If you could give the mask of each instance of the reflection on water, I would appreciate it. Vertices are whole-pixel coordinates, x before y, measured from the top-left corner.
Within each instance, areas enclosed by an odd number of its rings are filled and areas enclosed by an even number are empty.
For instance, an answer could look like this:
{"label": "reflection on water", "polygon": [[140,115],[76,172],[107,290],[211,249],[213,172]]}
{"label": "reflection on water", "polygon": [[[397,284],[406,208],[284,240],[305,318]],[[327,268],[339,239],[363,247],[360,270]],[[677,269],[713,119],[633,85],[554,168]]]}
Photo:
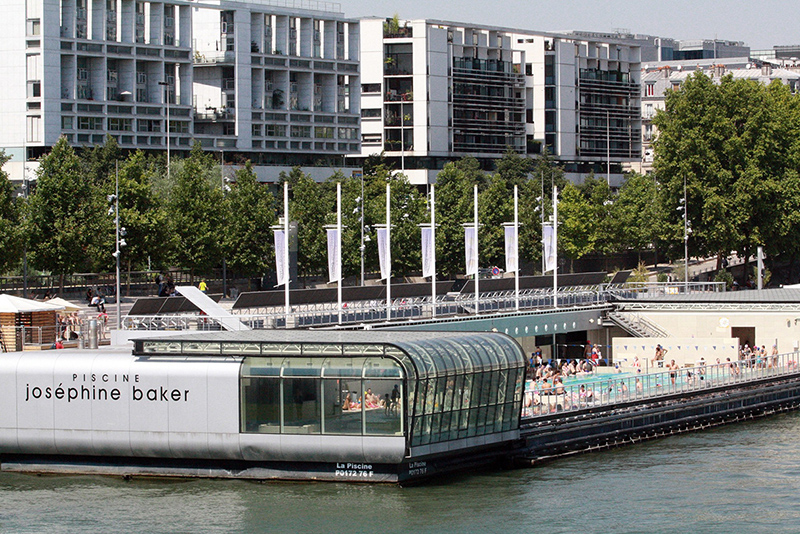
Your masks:
{"label": "reflection on water", "polygon": [[800,532],[800,451],[795,443],[800,430],[800,412],[708,431],[673,437],[611,451],[582,455],[527,469],[485,472],[450,478],[424,487],[400,488],[395,486],[318,483],[264,483],[216,480],[135,480],[128,482],[116,478],[39,476],[0,473],[0,532],[242,532],[342,532],[347,534],[409,532],[490,532],[503,533],[544,531],[548,533],[595,532],[613,533],[664,532]]}

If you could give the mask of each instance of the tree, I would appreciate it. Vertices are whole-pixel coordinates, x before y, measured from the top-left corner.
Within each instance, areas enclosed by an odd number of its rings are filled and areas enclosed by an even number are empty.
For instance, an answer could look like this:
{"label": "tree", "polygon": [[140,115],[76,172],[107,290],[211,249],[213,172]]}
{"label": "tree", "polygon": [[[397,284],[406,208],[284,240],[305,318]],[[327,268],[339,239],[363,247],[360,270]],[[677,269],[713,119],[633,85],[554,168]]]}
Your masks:
{"label": "tree", "polygon": [[[479,248],[480,258],[486,265],[504,265],[505,251],[504,223],[513,222],[514,211],[513,200],[513,188],[499,172],[492,177],[490,184],[479,196],[479,221],[482,226],[480,230]],[[521,180],[525,178],[521,176],[516,177]]]}
{"label": "tree", "polygon": [[582,257],[593,250],[596,242],[596,222],[593,216],[593,210],[590,204],[576,187],[571,184],[567,184],[561,193],[561,197],[558,207],[558,245],[570,262],[570,272],[573,271],[573,261]]}
{"label": "tree", "polygon": [[[129,271],[133,268],[142,269],[152,262],[159,266],[165,263],[171,250],[181,245],[173,240],[173,233],[169,230],[168,217],[162,197],[154,193],[152,177],[158,170],[149,165],[144,153],[137,151],[119,164],[119,188],[120,226],[125,228],[127,245],[122,250],[122,261],[126,263]],[[115,189],[115,175],[110,175],[107,180],[106,193],[111,195]]]}
{"label": "tree", "polygon": [[667,93],[664,110],[657,114],[653,122],[659,132],[655,144],[655,166],[658,182],[664,186],[663,195],[672,245],[677,249],[683,241],[683,212],[678,210],[682,205],[685,179],[687,216],[692,229],[688,243],[690,255],[718,254],[720,259],[734,249],[746,259],[756,246],[766,244],[765,238],[776,225],[776,206],[786,194],[793,197],[798,193],[785,189],[784,179],[791,181],[791,170],[796,170],[797,126],[796,99],[777,81],[767,87],[752,80],[735,80],[729,75],[716,84],[701,71],[687,79],[680,89]]}
{"label": "tree", "polygon": [[177,240],[175,259],[182,266],[189,269],[192,284],[196,274],[207,272],[221,263],[221,234],[225,231],[223,224],[222,195],[219,172],[213,155],[205,153],[199,143],[195,143],[188,158],[183,161],[175,175],[175,184],[170,194],[168,210],[171,222],[171,231]]}
{"label": "tree", "polygon": [[1,170],[3,165],[10,159],[4,152],[0,150],[0,272],[5,272],[18,263],[21,257],[22,241],[23,235],[19,225],[19,209],[14,200],[14,189],[6,172]]}
{"label": "tree", "polygon": [[636,173],[632,173],[627,176],[611,209],[610,220],[610,233],[617,237],[617,242],[621,250],[634,250],[639,252],[651,246],[656,250],[658,245],[660,224],[663,217],[656,180],[653,176],[646,176]]}
{"label": "tree", "polygon": [[461,160],[447,164],[437,177],[436,198],[436,221],[439,226],[436,231],[436,258],[438,272],[450,277],[465,271],[464,241],[464,232],[462,224],[473,220],[473,185],[478,184],[479,188],[489,180],[481,170],[477,160],[470,157],[466,157]]}
{"label": "tree", "polygon": [[226,260],[229,266],[247,276],[262,276],[274,262],[274,248],[272,244],[270,227],[276,223],[276,205],[275,198],[265,185],[260,184],[252,168],[252,164],[248,161],[243,168],[237,171],[232,189],[226,196],[226,231],[223,238],[223,248]]}
{"label": "tree", "polygon": [[281,173],[281,183],[288,181],[290,185],[291,202],[289,208],[290,220],[298,223],[298,271],[300,276],[314,275],[323,272],[327,265],[327,239],[323,227],[326,223],[326,216],[330,213],[335,213],[335,201],[326,190],[298,167],[294,167],[289,174]]}
{"label": "tree", "polygon": [[49,271],[60,276],[60,290],[63,291],[64,275],[90,270],[97,259],[104,255],[111,256],[112,250],[104,250],[98,246],[98,237],[111,232],[112,218],[106,216],[104,204],[100,198],[100,190],[85,178],[84,171],[78,158],[66,139],[62,137],[56,143],[50,153],[41,159],[38,174],[37,186],[34,193],[28,200],[26,225],[31,263],[38,269]]}

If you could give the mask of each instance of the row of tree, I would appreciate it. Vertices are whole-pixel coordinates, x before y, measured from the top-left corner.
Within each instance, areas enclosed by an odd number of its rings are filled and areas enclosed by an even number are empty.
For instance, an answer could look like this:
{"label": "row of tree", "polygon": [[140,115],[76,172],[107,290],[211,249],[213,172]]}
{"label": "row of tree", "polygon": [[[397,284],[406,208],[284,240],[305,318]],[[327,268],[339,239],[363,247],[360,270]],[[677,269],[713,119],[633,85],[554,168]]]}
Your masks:
{"label": "row of tree", "polygon": [[[123,265],[128,269],[180,267],[200,276],[226,263],[238,276],[259,277],[275,269],[271,227],[282,214],[279,185],[270,187],[259,182],[249,163],[239,169],[230,183],[223,178],[218,162],[196,144],[187,158],[173,160],[168,174],[162,157],[136,152],[125,155],[110,136],[105,144],[79,154],[62,138],[41,161],[35,186],[29,195],[15,197],[6,176],[0,177],[0,241],[3,272],[18,269],[25,251],[30,267],[57,275],[114,270],[115,241],[113,208],[109,200],[119,179],[119,213],[127,244],[122,250]],[[520,187],[521,259],[531,273],[541,261],[541,221],[550,219],[552,186],[561,188],[560,247],[565,257],[575,259],[591,251],[607,252],[646,248],[653,242],[647,219],[639,220],[652,204],[654,181],[634,174],[617,196],[613,195],[604,181],[591,178],[579,188],[567,182],[559,168],[546,157],[532,161],[509,151],[497,164],[495,173],[484,173],[475,159],[467,158],[447,165],[439,175],[435,197],[437,228],[437,271],[448,278],[464,272],[464,244],[462,224],[473,220],[473,185],[479,185],[480,257],[481,266],[504,265],[503,223],[513,221],[513,186]],[[397,276],[421,270],[420,225],[430,222],[429,190],[410,185],[406,177],[390,168],[379,155],[365,162],[363,180],[338,174],[319,184],[297,168],[280,177],[291,185],[290,218],[299,224],[298,268],[302,276],[322,274],[326,267],[326,237],[322,226],[336,222],[335,183],[343,183],[343,268],[346,276],[358,275],[361,265],[361,219],[363,211],[365,271],[379,270],[375,224],[385,223],[385,186],[391,185],[393,270]]]}
{"label": "row of tree", "polygon": [[[699,72],[666,96],[666,107],[656,115],[655,174],[629,174],[620,190],[612,191],[605,180],[591,176],[579,187],[568,182],[560,168],[546,154],[533,161],[510,151],[497,161],[494,172],[486,173],[472,157],[448,164],[438,175],[435,198],[437,230],[437,271],[442,278],[464,273],[463,224],[473,221],[473,185],[479,186],[480,266],[504,266],[503,223],[513,221],[513,187],[518,186],[520,199],[520,258],[525,274],[536,272],[541,264],[541,225],[552,215],[551,188],[559,188],[559,256],[569,261],[591,253],[607,254],[655,249],[667,257],[682,258],[684,241],[683,207],[692,230],[688,240],[690,256],[748,254],[763,244],[770,259],[796,259],[800,243],[795,237],[800,229],[800,98],[779,82],[768,85],[725,77],[718,84]],[[127,269],[180,267],[200,276],[222,265],[223,258],[238,277],[259,277],[276,269],[270,227],[283,215],[279,184],[267,186],[259,182],[249,163],[240,167],[230,185],[223,178],[219,163],[197,144],[186,158],[173,158],[169,173],[163,155],[124,154],[110,136],[104,145],[77,152],[62,138],[40,162],[35,189],[18,197],[5,175],[0,175],[0,271],[18,272],[25,251],[30,267],[57,275],[110,271],[114,265],[114,218],[107,199],[119,178],[120,222],[127,232],[122,258]],[[319,184],[299,169],[280,175],[290,186],[290,218],[299,224],[298,268],[301,276],[323,274],[326,268],[326,238],[323,225],[336,223],[335,183],[343,183],[343,269],[346,276],[358,275],[361,265],[361,229],[363,216],[365,271],[379,270],[375,225],[385,222],[385,184],[391,184],[393,273],[398,276],[421,270],[420,225],[430,222],[430,190],[414,186],[379,155],[365,161],[363,179],[336,174]]]}

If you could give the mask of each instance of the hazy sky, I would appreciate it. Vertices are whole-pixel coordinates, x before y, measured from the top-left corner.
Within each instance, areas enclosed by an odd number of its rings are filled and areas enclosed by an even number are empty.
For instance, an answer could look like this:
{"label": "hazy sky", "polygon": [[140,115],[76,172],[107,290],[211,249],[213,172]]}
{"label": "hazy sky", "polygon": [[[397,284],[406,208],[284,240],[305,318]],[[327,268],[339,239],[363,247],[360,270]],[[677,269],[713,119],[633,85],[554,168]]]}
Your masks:
{"label": "hazy sky", "polygon": [[439,2],[431,0],[342,0],[342,10],[347,17],[390,16],[396,13],[402,18],[411,19],[426,18],[543,31],[558,31],[575,29],[594,31],[610,31],[621,28],[637,33],[684,39],[713,38],[743,41],[753,49],[768,49],[775,45],[800,44],[800,0],[590,0],[462,0],[458,2]]}

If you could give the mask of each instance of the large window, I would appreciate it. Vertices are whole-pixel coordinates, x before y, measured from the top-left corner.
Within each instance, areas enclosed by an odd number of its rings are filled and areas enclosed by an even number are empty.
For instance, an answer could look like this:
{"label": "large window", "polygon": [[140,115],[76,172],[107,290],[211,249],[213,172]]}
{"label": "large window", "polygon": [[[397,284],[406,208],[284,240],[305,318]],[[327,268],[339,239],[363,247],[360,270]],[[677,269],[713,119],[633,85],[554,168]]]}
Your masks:
{"label": "large window", "polygon": [[241,388],[241,432],[253,433],[376,435],[403,435],[403,376],[400,365],[392,359],[383,357],[366,357],[308,358],[297,355],[286,357],[251,357],[246,359],[242,369]]}

